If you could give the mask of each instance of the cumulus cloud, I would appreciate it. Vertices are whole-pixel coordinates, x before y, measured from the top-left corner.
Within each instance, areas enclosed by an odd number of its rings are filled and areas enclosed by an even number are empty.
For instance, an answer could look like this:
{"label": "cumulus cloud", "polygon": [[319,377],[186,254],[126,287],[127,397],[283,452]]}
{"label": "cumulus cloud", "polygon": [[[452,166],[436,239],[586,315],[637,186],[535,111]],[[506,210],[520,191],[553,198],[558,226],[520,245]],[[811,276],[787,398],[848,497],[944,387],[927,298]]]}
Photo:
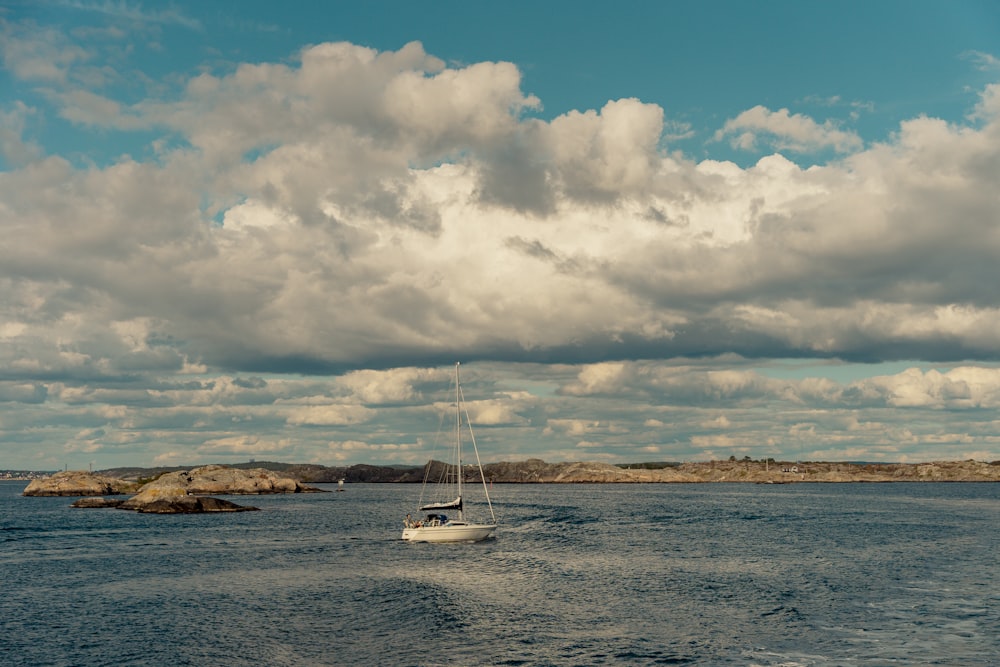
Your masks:
{"label": "cumulus cloud", "polygon": [[[631,98],[608,103],[599,111],[571,112],[547,122],[520,119],[518,111],[537,102],[519,91],[519,74],[509,63],[482,63],[452,70],[414,44],[386,54],[344,43],[306,48],[298,68],[283,64],[242,65],[230,75],[194,77],[179,100],[135,107],[151,125],[164,124],[187,137],[197,153],[179,148],[157,163],[122,162],[82,173],[55,158],[3,176],[0,190],[35,193],[7,211],[8,277],[39,276],[16,288],[54,293],[50,275],[69,275],[91,313],[107,308],[118,319],[159,318],[165,336],[185,344],[185,362],[278,369],[293,358],[321,367],[374,362],[390,347],[407,353],[397,358],[433,358],[445,333],[458,330],[463,346],[498,353],[512,345],[523,352],[578,349],[584,355],[683,353],[701,346],[758,355],[774,351],[863,357],[869,342],[909,339],[908,355],[957,341],[959,350],[978,353],[995,345],[994,299],[984,282],[992,245],[962,239],[981,238],[994,219],[982,168],[996,148],[985,129],[957,128],[920,119],[903,124],[896,144],[854,153],[844,164],[803,169],[778,154],[745,169],[721,163],[691,163],[658,153],[664,111]],[[859,149],[851,138],[799,116],[756,109],[726,127],[770,127],[807,145]],[[532,162],[543,208],[513,201],[493,160],[499,143],[523,136],[515,163]],[[968,259],[957,267],[936,249],[945,241]]]}
{"label": "cumulus cloud", "polygon": [[[438,393],[453,358],[545,364],[553,386],[545,402],[516,394],[518,381],[469,403],[476,424],[572,437],[551,450],[567,452],[597,441],[589,424],[601,423],[602,442],[641,451],[744,451],[795,446],[789,434],[811,433],[820,452],[864,428],[836,425],[885,423],[875,414],[838,414],[844,410],[993,408],[998,383],[988,366],[1000,351],[1000,303],[993,282],[1000,241],[995,184],[1000,173],[997,88],[988,85],[966,125],[923,116],[907,120],[886,140],[867,144],[837,122],[756,106],[728,120],[715,136],[742,146],[777,150],[748,166],[663,151],[664,137],[687,133],[657,105],[628,97],[544,119],[535,114],[543,101],[525,91],[519,67],[507,62],[445,63],[415,42],[387,52],[343,42],[311,45],[287,60],[204,70],[130,100],[85,67],[99,54],[57,31],[4,24],[4,65],[12,77],[45,88],[46,110],[13,99],[0,113],[0,144],[8,166],[0,175],[0,402],[81,408],[54,425],[60,445],[129,447],[107,434],[171,425],[174,441],[160,459],[206,444],[235,453],[296,442],[282,431],[337,430],[322,442],[391,444],[409,440],[386,407],[429,413],[449,400]],[[82,131],[154,134],[146,152],[87,164],[44,152],[31,140],[30,121],[41,112],[70,120]],[[785,382],[755,371],[745,359],[846,359],[859,362],[924,360],[953,367],[841,384],[817,377]],[[627,399],[642,407],[614,419],[581,413]],[[0,415],[7,432],[24,435],[43,415]],[[833,150],[838,161],[802,167],[786,154]],[[253,442],[225,433],[236,422],[267,430]],[[776,404],[784,411],[777,436],[760,416]],[[669,409],[716,401],[725,408],[674,415]],[[888,429],[898,453],[919,437]],[[819,417],[809,409],[837,411],[840,423]],[[955,440],[952,429],[920,436]]]}
{"label": "cumulus cloud", "polygon": [[249,435],[242,435],[211,440],[207,441],[199,448],[199,452],[211,455],[219,453],[246,455],[254,456],[264,453],[270,454],[280,452],[289,448],[290,444],[288,441],[273,441]]}
{"label": "cumulus cloud", "polygon": [[551,419],[547,421],[549,429],[560,431],[572,436],[577,437],[594,432],[602,428],[600,421],[589,421],[578,419]]}
{"label": "cumulus cloud", "polygon": [[584,199],[615,199],[630,195],[641,195],[650,188],[660,160],[657,150],[659,140],[663,131],[663,110],[656,105],[644,104],[634,98],[608,102],[600,112],[571,112],[553,120],[542,134],[552,167],[551,174],[560,181],[566,196]]}
{"label": "cumulus cloud", "polygon": [[365,370],[351,372],[341,377],[339,383],[349,390],[359,400],[369,405],[400,403],[409,402],[420,395],[419,387],[420,383],[440,382],[447,377],[446,373],[437,369],[398,368],[384,371]]}
{"label": "cumulus cloud", "polygon": [[28,118],[36,113],[36,110],[20,101],[15,101],[8,110],[0,109],[0,159],[14,166],[22,166],[40,157],[42,153],[41,147],[35,142],[24,137],[26,123]]}
{"label": "cumulus cloud", "polygon": [[991,121],[995,121],[1000,115],[1000,85],[996,84],[990,84],[985,88],[980,97],[980,101],[972,114],[973,118]]}
{"label": "cumulus cloud", "polygon": [[718,141],[728,137],[732,146],[746,150],[755,150],[763,144],[779,149],[803,153],[829,148],[839,153],[848,153],[860,149],[863,143],[857,134],[840,129],[832,120],[819,123],[805,115],[792,113],[787,109],[771,110],[758,105],[727,121],[715,136]]}
{"label": "cumulus cloud", "polygon": [[943,373],[934,369],[924,372],[914,368],[897,375],[876,377],[856,385],[863,390],[870,389],[888,405],[900,407],[928,407],[940,409],[979,408],[991,409],[1000,405],[1000,369],[962,366]]}
{"label": "cumulus cloud", "polygon": [[361,406],[330,404],[328,405],[318,405],[296,408],[291,410],[287,420],[290,425],[330,426],[357,424],[369,420],[374,412]]}

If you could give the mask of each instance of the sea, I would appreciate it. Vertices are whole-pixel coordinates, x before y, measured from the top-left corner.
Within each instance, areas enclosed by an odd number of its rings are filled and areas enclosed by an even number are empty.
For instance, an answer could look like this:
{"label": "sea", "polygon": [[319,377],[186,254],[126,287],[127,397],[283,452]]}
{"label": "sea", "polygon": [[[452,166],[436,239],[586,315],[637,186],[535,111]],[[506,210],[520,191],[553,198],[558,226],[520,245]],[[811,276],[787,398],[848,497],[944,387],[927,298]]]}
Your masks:
{"label": "sea", "polygon": [[476,544],[414,544],[400,541],[403,517],[418,503],[419,485],[377,484],[320,485],[330,493],[228,498],[262,511],[192,515],[152,515],[119,510],[70,508],[71,498],[22,497],[25,482],[0,482],[0,664],[7,666],[171,666],[702,665],[777,666],[1000,665],[1000,483],[797,484],[653,484],[495,485],[492,493],[501,523],[495,538]]}

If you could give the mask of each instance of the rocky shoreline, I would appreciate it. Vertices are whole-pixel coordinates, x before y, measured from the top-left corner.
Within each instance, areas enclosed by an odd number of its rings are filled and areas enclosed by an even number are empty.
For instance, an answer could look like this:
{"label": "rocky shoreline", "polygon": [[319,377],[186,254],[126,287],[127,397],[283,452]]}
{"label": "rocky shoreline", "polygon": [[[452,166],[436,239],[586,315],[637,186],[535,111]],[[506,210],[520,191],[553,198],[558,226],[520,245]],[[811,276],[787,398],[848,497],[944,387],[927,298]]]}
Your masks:
{"label": "rocky shoreline", "polygon": [[[905,463],[794,462],[738,460],[679,463],[651,463],[621,465],[593,462],[547,463],[539,458],[522,461],[484,464],[484,471],[488,480],[495,483],[752,483],[775,484],[798,483],[919,482],[1000,482],[1000,461],[986,462],[972,460]],[[107,496],[136,494],[142,489],[164,486],[184,491],[184,495],[247,495],[267,493],[296,493],[318,491],[306,484],[331,483],[343,479],[350,483],[417,483],[423,480],[425,466],[413,467],[358,465],[343,467],[269,462],[265,463],[204,466],[192,469],[115,469],[94,473],[74,471],[59,473],[30,483],[23,494],[33,496]],[[430,462],[430,466],[444,466],[439,462]],[[139,483],[154,477],[156,482]]]}
{"label": "rocky shoreline", "polygon": [[484,466],[487,476],[495,482],[580,483],[709,483],[713,482],[779,484],[802,483],[837,483],[940,482],[1000,482],[1000,462],[961,461],[908,464],[873,464],[816,462],[720,461],[686,463],[655,468],[614,466],[601,463],[574,463],[548,464],[538,460],[530,460],[519,464],[492,464]]}
{"label": "rocky shoreline", "polygon": [[[245,470],[218,465],[209,465],[190,470],[164,473],[143,484],[103,474],[84,471],[68,471],[57,473],[48,478],[32,480],[21,495],[35,497],[74,496],[81,497],[71,505],[78,508],[113,508],[148,513],[190,513],[252,511],[258,509],[214,497],[210,494],[233,495],[252,495],[321,492],[318,488],[306,486],[298,480],[261,468]],[[113,496],[131,494],[130,498],[124,500]]]}
{"label": "rocky shoreline", "polygon": [[[251,495],[320,492],[325,490],[304,484],[345,479],[354,482],[414,482],[422,480],[427,466],[444,467],[442,463],[433,461],[420,468],[361,466],[342,468],[270,464],[285,468],[283,473],[261,467],[247,468],[219,465],[156,473],[151,481],[118,477],[112,472],[63,471],[29,483],[22,495],[35,497],[74,496],[79,498],[70,506],[78,508],[110,508],[162,514],[253,511],[259,508],[238,504],[212,495]],[[774,484],[817,483],[956,482],[1000,482],[1000,462],[960,461],[907,464],[881,464],[754,461],[748,459],[675,464],[641,464],[622,466],[592,462],[547,463],[540,459],[484,464],[484,472],[491,483],[741,483]],[[473,472],[468,466],[467,472],[472,482]]]}
{"label": "rocky shoreline", "polygon": [[[529,459],[525,461],[490,463],[483,466],[487,480],[496,483],[707,483],[715,482],[782,483],[921,482],[925,481],[974,482],[1000,482],[1000,462],[962,461],[946,461],[906,464],[902,463],[882,464],[826,462],[788,462],[740,460],[698,462],[619,465],[597,462],[570,462],[548,463],[540,459]],[[405,483],[423,481],[425,466],[413,468],[383,467],[365,465],[342,468],[325,468],[321,466],[288,466],[284,473],[309,483],[332,482],[342,479],[352,482],[386,482]],[[432,462],[426,465],[443,466],[441,462]]]}

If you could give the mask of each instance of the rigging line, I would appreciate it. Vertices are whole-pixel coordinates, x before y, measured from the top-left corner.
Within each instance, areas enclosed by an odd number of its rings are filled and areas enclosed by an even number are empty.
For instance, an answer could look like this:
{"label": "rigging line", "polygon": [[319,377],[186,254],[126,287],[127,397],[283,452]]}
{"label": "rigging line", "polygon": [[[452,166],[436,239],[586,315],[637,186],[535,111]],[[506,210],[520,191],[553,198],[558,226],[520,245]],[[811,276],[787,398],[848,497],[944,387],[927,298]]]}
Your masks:
{"label": "rigging line", "polygon": [[459,386],[459,403],[465,415],[465,419],[469,426],[470,436],[474,451],[481,481],[484,489],[484,493],[493,523],[496,523],[496,518],[486,483],[475,437],[468,411],[464,406],[464,395]]}
{"label": "rigging line", "polygon": [[[439,422],[428,462],[425,465],[419,499],[420,506],[424,504],[431,476],[433,472],[433,462],[440,451],[443,451],[444,433],[444,422],[450,411],[439,411]],[[442,482],[446,473],[447,468],[443,468],[439,477],[438,483]],[[445,455],[445,460],[451,460]]]}

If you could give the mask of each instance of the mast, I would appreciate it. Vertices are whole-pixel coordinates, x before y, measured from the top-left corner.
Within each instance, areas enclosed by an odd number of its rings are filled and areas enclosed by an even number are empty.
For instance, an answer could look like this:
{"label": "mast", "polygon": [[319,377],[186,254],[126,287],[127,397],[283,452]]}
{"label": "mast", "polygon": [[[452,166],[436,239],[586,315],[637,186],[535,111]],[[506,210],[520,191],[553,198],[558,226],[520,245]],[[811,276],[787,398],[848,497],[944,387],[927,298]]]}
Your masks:
{"label": "mast", "polygon": [[[480,478],[483,488],[484,495],[493,523],[496,524],[496,517],[490,497],[474,433],[471,422],[471,418],[468,412],[463,406],[464,396],[461,390],[458,374],[458,363],[456,363],[456,376],[457,398],[459,406],[459,415],[458,420],[460,425],[463,413],[469,428],[470,440],[472,445]],[[462,476],[461,453],[461,448],[459,444],[459,468],[460,480]],[[464,503],[462,503],[462,509],[460,512],[464,511]],[[461,497],[461,485],[459,488],[459,494]]]}
{"label": "mast", "polygon": [[[459,500],[462,498],[462,454],[461,431],[461,418],[462,410],[459,371],[460,362],[456,362],[455,369],[456,403],[456,437],[457,459],[457,487]],[[464,510],[459,508],[459,519],[464,521]]]}

